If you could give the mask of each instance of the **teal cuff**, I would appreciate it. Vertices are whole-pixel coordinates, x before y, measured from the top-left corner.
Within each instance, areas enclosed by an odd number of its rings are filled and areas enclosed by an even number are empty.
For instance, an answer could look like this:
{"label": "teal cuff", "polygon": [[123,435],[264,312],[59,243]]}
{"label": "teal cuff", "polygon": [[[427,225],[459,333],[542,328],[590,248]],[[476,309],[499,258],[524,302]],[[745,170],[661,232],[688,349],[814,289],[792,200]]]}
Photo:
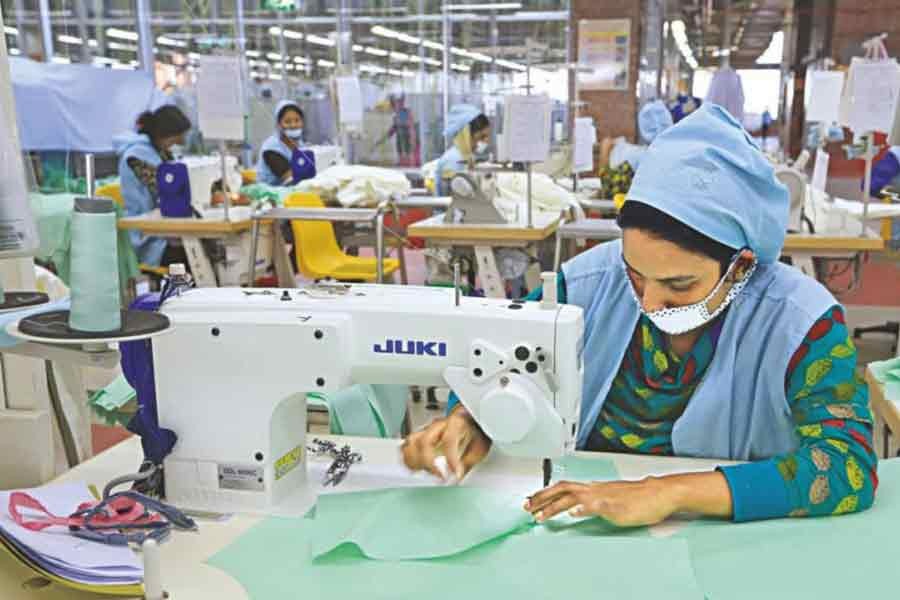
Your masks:
{"label": "teal cuff", "polygon": [[734,522],[742,522],[785,517],[793,508],[789,498],[787,485],[777,468],[774,460],[761,461],[717,468],[727,480],[732,496]]}

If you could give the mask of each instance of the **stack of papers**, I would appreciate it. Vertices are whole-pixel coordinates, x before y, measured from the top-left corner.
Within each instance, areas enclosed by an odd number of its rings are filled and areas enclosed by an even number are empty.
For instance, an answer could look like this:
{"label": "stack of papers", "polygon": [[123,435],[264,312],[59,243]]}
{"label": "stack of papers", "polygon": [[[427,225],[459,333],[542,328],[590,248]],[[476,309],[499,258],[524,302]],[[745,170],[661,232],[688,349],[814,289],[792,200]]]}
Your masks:
{"label": "stack of papers", "polygon": [[[0,492],[0,549],[47,578],[62,585],[100,593],[120,595],[141,595],[143,572],[141,562],[128,546],[114,546],[82,539],[71,535],[65,527],[52,527],[39,532],[31,531],[16,524],[10,516],[8,509],[10,492]],[[43,504],[50,513],[60,516],[68,515],[75,511],[79,504],[94,500],[87,485],[69,483],[42,487],[24,491]]]}

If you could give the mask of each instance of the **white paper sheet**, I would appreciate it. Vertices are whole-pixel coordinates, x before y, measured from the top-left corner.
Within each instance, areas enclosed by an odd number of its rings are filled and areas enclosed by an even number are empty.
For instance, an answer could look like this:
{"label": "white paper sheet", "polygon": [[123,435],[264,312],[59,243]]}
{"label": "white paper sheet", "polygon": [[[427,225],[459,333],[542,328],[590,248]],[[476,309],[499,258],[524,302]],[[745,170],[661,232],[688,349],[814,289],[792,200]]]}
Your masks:
{"label": "white paper sheet", "polygon": [[508,151],[508,159],[515,162],[540,162],[548,159],[550,148],[550,129],[551,103],[549,98],[545,95],[512,95],[506,97],[504,128],[505,144]]}
{"label": "white paper sheet", "polygon": [[240,81],[240,64],[237,57],[225,56],[203,56],[198,59],[199,71],[197,86],[197,96],[199,120],[199,129],[208,140],[242,140],[244,136],[244,120]]}
{"label": "white paper sheet", "polygon": [[891,133],[898,95],[900,95],[900,68],[894,60],[872,61],[855,58],[852,62],[846,90],[844,94],[846,102],[846,111],[841,114],[845,118],[843,124],[849,127],[858,134],[874,131]]}
{"label": "white paper sheet", "polygon": [[816,189],[824,192],[827,179],[828,168],[830,156],[827,152],[820,148],[817,150],[814,169],[812,177],[811,185]]}
{"label": "white paper sheet", "polygon": [[363,109],[362,96],[359,79],[356,77],[335,77],[335,87],[338,100],[338,108],[340,123],[361,125],[363,121]]}
{"label": "white paper sheet", "polygon": [[594,155],[593,148],[596,141],[596,130],[594,126],[593,119],[589,117],[580,117],[575,120],[575,135],[573,159],[574,167],[575,172],[593,171],[594,167]]}
{"label": "white paper sheet", "polygon": [[838,110],[844,83],[844,73],[839,71],[826,71],[816,70],[809,72],[805,95],[806,113],[805,117],[807,122],[824,122],[829,124],[838,121]]}

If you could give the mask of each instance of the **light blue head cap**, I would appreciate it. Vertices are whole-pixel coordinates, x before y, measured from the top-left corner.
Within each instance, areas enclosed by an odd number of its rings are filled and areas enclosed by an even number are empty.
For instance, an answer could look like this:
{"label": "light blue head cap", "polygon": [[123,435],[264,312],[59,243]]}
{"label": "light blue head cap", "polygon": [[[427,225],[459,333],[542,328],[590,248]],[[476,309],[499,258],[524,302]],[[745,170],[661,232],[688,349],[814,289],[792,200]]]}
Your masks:
{"label": "light blue head cap", "polygon": [[666,129],[673,125],[673,118],[665,103],[661,100],[656,100],[645,105],[640,111],[638,117],[638,123],[641,136],[646,143],[652,143],[656,136]]}
{"label": "light blue head cap", "polygon": [[284,108],[288,107],[293,107],[297,109],[302,115],[302,109],[298,103],[292,100],[285,99],[280,101],[276,106],[274,113],[274,118],[278,126],[279,116]]}
{"label": "light blue head cap", "polygon": [[483,112],[476,107],[469,104],[459,104],[452,106],[447,116],[447,124],[444,132],[444,136],[452,139],[468,124]]}
{"label": "light blue head cap", "polygon": [[776,180],[773,168],[741,125],[723,107],[706,102],[701,108],[660,134],[646,152],[635,175],[627,198],[650,205],[718,242],[737,249],[751,248],[761,263],[771,263],[778,259],[784,243],[789,211],[789,194],[786,188]]}

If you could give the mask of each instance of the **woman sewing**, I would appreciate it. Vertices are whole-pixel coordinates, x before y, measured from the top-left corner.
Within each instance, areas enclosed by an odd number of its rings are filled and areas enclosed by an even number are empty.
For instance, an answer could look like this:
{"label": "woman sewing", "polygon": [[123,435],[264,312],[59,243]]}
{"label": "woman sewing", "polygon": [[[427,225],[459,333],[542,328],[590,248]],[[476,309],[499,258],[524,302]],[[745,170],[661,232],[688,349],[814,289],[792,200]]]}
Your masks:
{"label": "woman sewing", "polygon": [[301,148],[305,120],[303,111],[297,103],[289,100],[283,100],[275,108],[276,131],[262,143],[257,168],[258,181],[275,186],[293,185],[316,176],[316,163],[313,151]]}
{"label": "woman sewing", "polygon": [[481,111],[472,105],[460,104],[452,107],[447,118],[447,125],[444,131],[445,137],[452,139],[452,146],[445,151],[436,164],[434,177],[435,185],[435,195],[440,196],[449,195],[448,183],[454,174],[465,170],[474,163],[475,157],[485,153],[489,145],[491,136],[490,129],[490,121]]}
{"label": "woman sewing", "polygon": [[[619,217],[623,240],[602,244],[566,262],[558,279],[561,297],[585,310],[584,379],[578,448],[582,450],[716,458],[748,462],[707,472],[644,478],[640,481],[593,483],[562,482],[534,494],[524,507],[540,522],[566,511],[575,516],[599,516],[619,526],[651,525],[679,512],[742,520],[839,514],[863,510],[871,506],[878,483],[866,386],[855,376],[856,353],[845,324],[844,310],[820,283],[777,261],[785,239],[789,196],[773,175],[772,168],[737,121],[716,105],[705,105],[680,123],[662,133],[647,150]],[[452,473],[459,478],[485,457],[492,443],[459,403],[447,415],[407,438],[402,449],[407,466],[442,476],[433,463],[440,446]]]}
{"label": "woman sewing", "polygon": [[[166,105],[156,110],[142,113],[137,120],[137,132],[116,137],[113,141],[115,150],[119,157],[118,170],[125,214],[129,216],[141,215],[151,211],[159,206],[157,170],[164,161],[171,161],[177,153],[176,147],[184,143],[185,134],[191,129],[191,122],[176,106]],[[150,266],[168,265],[174,262],[187,262],[182,246],[170,245],[165,238],[146,236],[133,230],[129,235],[139,261]]]}

